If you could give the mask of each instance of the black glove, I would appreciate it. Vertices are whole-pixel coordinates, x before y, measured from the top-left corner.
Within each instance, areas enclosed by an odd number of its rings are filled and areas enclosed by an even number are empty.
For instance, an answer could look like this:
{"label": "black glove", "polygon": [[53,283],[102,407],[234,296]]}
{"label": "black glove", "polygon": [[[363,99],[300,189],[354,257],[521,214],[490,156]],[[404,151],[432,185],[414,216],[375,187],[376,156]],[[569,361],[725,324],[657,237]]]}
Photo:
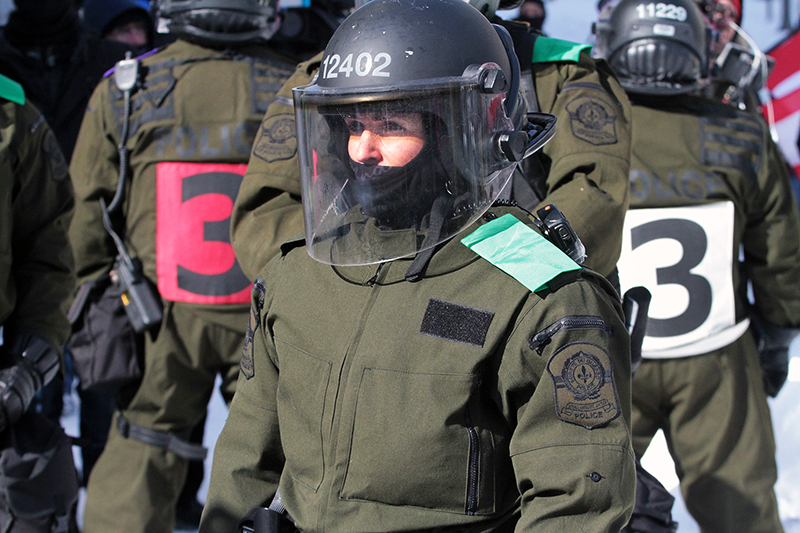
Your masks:
{"label": "black glove", "polygon": [[759,349],[759,358],[762,371],[762,376],[765,392],[771,397],[776,397],[783,386],[788,376],[789,359],[788,347],[781,349]]}
{"label": "black glove", "polygon": [[631,354],[631,372],[633,376],[640,365],[642,358],[642,347],[647,325],[649,306],[652,298],[649,290],[641,286],[629,288],[623,296],[622,301],[626,327],[630,336]]}
{"label": "black glove", "polygon": [[15,423],[25,412],[30,404],[35,393],[54,378],[60,369],[60,358],[58,352],[48,343],[33,333],[25,332],[15,336],[12,340],[10,349],[5,352],[5,358],[13,362],[12,366],[7,367],[0,370],[0,432]]}
{"label": "black glove", "polygon": [[630,520],[621,533],[676,533],[679,524],[672,520],[672,509],[674,502],[674,498],[664,486],[651,474],[642,467],[639,459],[636,458],[636,477],[637,481],[636,490],[635,506]]}
{"label": "black glove", "polygon": [[800,333],[799,329],[779,327],[753,314],[750,319],[754,327],[753,332],[757,345],[765,392],[771,397],[776,397],[783,386],[788,376],[789,358],[789,346],[794,338]]}

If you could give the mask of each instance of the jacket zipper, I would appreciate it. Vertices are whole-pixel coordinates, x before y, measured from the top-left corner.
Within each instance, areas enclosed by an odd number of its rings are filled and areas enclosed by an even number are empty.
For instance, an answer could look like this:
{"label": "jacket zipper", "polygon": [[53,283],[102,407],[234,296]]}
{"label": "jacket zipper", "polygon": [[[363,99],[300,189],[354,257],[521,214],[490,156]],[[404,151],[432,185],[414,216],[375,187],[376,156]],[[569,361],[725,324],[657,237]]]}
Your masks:
{"label": "jacket zipper", "polygon": [[468,469],[468,478],[466,508],[466,515],[474,515],[477,510],[478,502],[479,464],[480,452],[480,441],[477,429],[472,424],[468,406],[464,413],[464,420],[470,442],[469,460]]}
{"label": "jacket zipper", "polygon": [[606,332],[609,337],[613,336],[614,330],[613,326],[608,325],[602,318],[596,316],[582,315],[574,315],[562,318],[547,327],[543,330],[532,335],[529,342],[530,348],[541,355],[545,346],[549,344],[553,336],[563,329],[600,329]]}

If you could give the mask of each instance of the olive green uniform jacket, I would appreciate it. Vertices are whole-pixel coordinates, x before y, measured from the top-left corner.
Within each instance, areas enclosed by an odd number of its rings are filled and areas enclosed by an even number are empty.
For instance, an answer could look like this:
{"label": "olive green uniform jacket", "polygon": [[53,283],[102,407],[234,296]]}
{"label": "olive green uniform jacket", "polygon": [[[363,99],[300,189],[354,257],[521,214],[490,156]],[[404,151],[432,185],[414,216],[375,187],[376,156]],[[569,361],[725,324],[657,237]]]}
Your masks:
{"label": "olive green uniform jacket", "polygon": [[[231,400],[238,372],[239,353],[246,332],[251,282],[239,269],[229,238],[229,218],[257,128],[271,100],[294,68],[266,46],[250,46],[231,51],[219,51],[180,40],[139,62],[139,83],[132,92],[128,140],[129,166],[121,212],[111,214],[130,255],[141,260],[145,276],[157,287],[163,303],[163,319],[158,329],[143,336],[144,368],[141,383],[120,393],[127,400],[119,416],[146,430],[163,432],[185,440],[203,418],[218,375],[222,376],[221,392],[226,402]],[[121,433],[113,424],[107,444],[88,481],[83,531],[168,533],[173,530],[175,505],[186,475],[187,458]],[[71,164],[77,196],[76,213],[69,230],[81,282],[108,274],[118,251],[102,223],[99,199],[110,202],[118,183],[120,163],[117,148],[123,131],[124,97],[111,75],[97,86],[87,109]]]}
{"label": "olive green uniform jacket", "polygon": [[[180,40],[142,61],[140,67],[145,84],[134,90],[131,98],[132,108],[127,146],[130,150],[130,169],[123,206],[125,240],[129,254],[142,260],[145,275],[152,281],[160,280],[156,270],[156,241],[157,169],[162,162],[234,164],[246,163],[258,124],[275,94],[292,71],[282,56],[270,53],[268,47],[243,48],[240,54],[212,50]],[[118,183],[119,165],[117,148],[123,129],[124,101],[122,92],[117,89],[112,75],[103,80],[95,91],[84,119],[71,165],[77,198],[75,217],[71,227],[71,240],[75,250],[76,266],[80,282],[93,279],[109,271],[117,252],[102,224],[99,201],[101,197],[110,202]],[[226,70],[226,76],[219,75],[224,64],[239,64]],[[210,238],[198,244],[225,240]],[[212,214],[202,222],[214,222]]]}
{"label": "olive green uniform jacket", "polygon": [[[359,267],[334,267],[311,260],[299,240],[286,243],[255,284],[249,333],[236,392],[226,424],[217,443],[201,532],[231,531],[253,505],[268,505],[279,484],[284,504],[301,531],[490,531],[585,532],[618,531],[627,521],[633,506],[635,478],[628,423],[630,367],[628,338],[615,291],[603,278],[588,270],[563,274],[550,282],[550,288],[534,293],[458,241],[488,220],[510,211],[521,220],[527,220],[522,210],[495,208],[435,253],[422,280],[413,284],[403,278],[411,259]],[[604,386],[588,394],[577,392],[578,382]]]}
{"label": "olive green uniform jacket", "polygon": [[[626,96],[605,61],[592,59],[584,49],[571,60],[533,62],[532,70],[540,111],[555,114],[558,119],[556,135],[540,152],[531,157],[546,177],[546,195],[542,204],[555,203],[568,219],[588,250],[586,264],[604,275],[612,271],[619,256],[622,226],[628,203],[628,183],[630,144],[630,107]],[[321,55],[299,65],[296,72],[284,86],[263,120],[232,216],[232,242],[242,268],[251,279],[255,278],[284,240],[303,231],[303,216],[300,200],[300,185],[294,115],[291,88],[309,84],[320,65]],[[536,42],[541,49],[551,40],[541,37]]]}
{"label": "olive green uniform jacket", "polygon": [[[700,98],[684,97],[665,102],[642,100],[634,106],[634,138],[631,160],[631,210],[699,206],[729,202],[733,207],[732,221],[725,221],[733,226],[730,244],[731,272],[724,274],[731,278],[735,323],[746,319],[749,311],[745,283],[752,283],[754,309],[761,317],[780,327],[800,327],[800,220],[785,165],[777,155],[777,149],[763,120],[747,112]],[[689,269],[696,271],[697,264],[688,264],[688,257],[676,270],[672,281],[665,279],[660,284],[673,283],[690,288],[705,284],[712,276],[697,281],[700,285],[692,285]],[[690,235],[679,234],[671,237],[686,249]],[[706,249],[693,250],[692,256],[705,257]],[[689,308],[700,307],[699,303],[689,302]],[[740,244],[744,252],[740,269]]]}
{"label": "olive green uniform jacket", "polygon": [[[633,101],[633,140],[631,166],[631,208],[628,213],[619,270],[622,289],[643,280],[653,295],[643,352],[644,358],[633,381],[633,437],[636,454],[643,454],[657,430],[662,429],[676,463],[686,506],[703,531],[782,532],[773,486],[777,478],[773,430],[761,376],[758,353],[747,319],[751,308],[765,320],[782,327],[800,326],[800,218],[785,168],[762,118],[726,105],[688,96],[666,99]],[[752,305],[747,299],[748,281],[752,292]]]}
{"label": "olive green uniform jacket", "polygon": [[[13,101],[0,97],[0,218],[0,319],[6,342],[11,331],[31,330],[60,350],[70,330],[66,314],[75,284],[72,253],[67,240],[67,230],[73,207],[74,199],[67,166],[53,134],[43,117],[31,104],[25,103],[21,89]],[[3,85],[14,83],[3,77]]]}

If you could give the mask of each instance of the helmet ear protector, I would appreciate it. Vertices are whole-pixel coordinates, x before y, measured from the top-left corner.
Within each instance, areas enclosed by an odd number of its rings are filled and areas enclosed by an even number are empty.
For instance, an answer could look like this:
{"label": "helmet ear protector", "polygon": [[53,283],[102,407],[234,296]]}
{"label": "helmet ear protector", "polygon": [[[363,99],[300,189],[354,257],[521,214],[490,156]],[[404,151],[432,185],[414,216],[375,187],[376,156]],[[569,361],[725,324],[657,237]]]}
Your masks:
{"label": "helmet ear protector", "polygon": [[744,93],[748,88],[757,91],[764,86],[775,64],[775,60],[764,54],[749,35],[733,22],[728,22],[736,33],[736,37],[728,41],[714,62],[712,74],[715,80],[718,80],[729,85],[724,98],[729,103],[742,104]]}
{"label": "helmet ear protector", "polygon": [[[520,90],[521,69],[518,58],[514,49],[512,38],[507,30],[503,26],[492,24],[501,40],[506,51],[511,70],[511,78],[505,102],[506,113],[514,126],[514,131],[499,134],[497,141],[499,150],[510,162],[518,162],[542,148],[552,137],[555,133],[556,119],[554,115],[542,113],[526,113],[527,106],[523,94]],[[498,69],[499,75],[505,77],[502,71]]]}

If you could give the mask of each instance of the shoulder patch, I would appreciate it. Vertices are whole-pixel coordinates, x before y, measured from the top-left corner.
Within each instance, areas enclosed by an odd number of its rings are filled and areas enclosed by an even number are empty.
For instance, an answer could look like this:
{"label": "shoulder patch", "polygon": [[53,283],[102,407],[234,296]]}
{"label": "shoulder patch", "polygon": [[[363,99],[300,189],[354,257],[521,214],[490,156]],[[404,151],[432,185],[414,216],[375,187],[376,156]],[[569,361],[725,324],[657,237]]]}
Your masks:
{"label": "shoulder patch", "polygon": [[592,46],[590,45],[552,38],[540,36],[535,41],[532,60],[533,63],[539,63],[559,61],[566,61],[577,62],[579,58],[580,54],[583,50],[591,51]]}
{"label": "shoulder patch", "polygon": [[295,155],[297,148],[296,127],[294,114],[283,113],[265,117],[261,125],[258,138],[255,143],[252,153],[264,161],[271,162],[289,159]]}
{"label": "shoulder patch", "polygon": [[52,179],[56,181],[62,181],[68,177],[69,173],[68,165],[62,151],[52,130],[48,128],[43,138],[43,149],[47,155],[50,167]]}
{"label": "shoulder patch", "polygon": [[255,375],[254,360],[254,344],[255,334],[259,327],[264,301],[264,284],[262,279],[258,278],[253,285],[252,294],[252,299],[250,313],[246,335],[243,346],[242,356],[240,364],[240,369],[245,378],[249,380]]}
{"label": "shoulder patch", "polygon": [[577,342],[566,345],[557,351],[549,360],[547,368],[553,380],[556,412],[560,420],[592,429],[605,425],[619,416],[620,412],[619,401],[613,377],[612,359],[605,349],[594,344]]}
{"label": "shoulder patch", "polygon": [[511,214],[506,214],[481,226],[471,234],[461,240],[463,244],[501,270],[507,273],[531,291],[536,292],[549,288],[548,283],[561,274],[567,272],[581,270],[581,267],[541,235]]}
{"label": "shoulder patch", "polygon": [[23,87],[18,83],[0,74],[0,97],[4,98],[20,105],[24,105],[25,101],[25,95]]}
{"label": "shoulder patch", "polygon": [[586,95],[582,95],[575,98],[567,104],[566,109],[569,115],[571,130],[575,137],[593,145],[603,145],[614,144],[618,141],[615,126],[617,113],[612,104],[601,99]]}

